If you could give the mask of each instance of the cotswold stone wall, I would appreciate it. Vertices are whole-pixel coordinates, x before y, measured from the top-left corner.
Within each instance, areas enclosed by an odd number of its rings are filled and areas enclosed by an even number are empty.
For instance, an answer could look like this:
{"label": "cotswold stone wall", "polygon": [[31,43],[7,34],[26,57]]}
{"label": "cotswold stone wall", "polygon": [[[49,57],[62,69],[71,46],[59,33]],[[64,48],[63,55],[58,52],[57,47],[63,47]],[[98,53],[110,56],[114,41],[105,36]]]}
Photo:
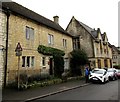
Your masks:
{"label": "cotswold stone wall", "polygon": [[4,65],[5,55],[5,51],[4,48],[5,50],[6,38],[6,16],[1,10],[0,12],[0,89],[2,87],[4,75]]}
{"label": "cotswold stone wall", "polygon": [[[9,37],[8,54],[8,65],[7,78],[8,82],[12,82],[10,81],[14,80],[16,73],[17,75],[16,70],[18,70],[18,59],[16,55],[15,54],[15,49],[17,45],[17,44],[19,41],[23,49],[22,54],[21,58],[20,56],[20,69],[21,71],[25,69],[26,69],[26,67],[22,67],[22,57],[23,56],[34,56],[34,66],[32,67],[27,68],[27,69],[31,74],[32,76],[33,72],[36,73],[40,71],[43,71],[39,73],[41,73],[49,70],[49,66],[50,67],[48,63],[49,61],[49,57],[51,56],[45,56],[46,58],[46,65],[44,67],[41,65],[42,61],[42,57],[44,57],[44,55],[38,53],[37,49],[39,45],[43,45],[53,47],[59,49],[64,50],[66,54],[65,56],[68,57],[68,53],[72,51],[72,39],[71,37],[50,28],[37,23],[34,21],[28,19],[21,16],[11,14],[9,20]],[[27,40],[26,37],[26,26],[34,29],[34,39],[32,40]],[[48,43],[48,34],[50,34],[54,36],[54,44],[50,46]],[[67,39],[67,46],[65,49],[63,46],[63,39]]]}
{"label": "cotswold stone wall", "polygon": [[88,56],[89,57],[93,57],[94,56],[94,52],[92,40],[91,35],[78,23],[80,22],[75,22],[77,21],[73,18],[67,29],[67,33],[68,31],[71,35],[75,36],[80,35],[80,48],[85,50]]}

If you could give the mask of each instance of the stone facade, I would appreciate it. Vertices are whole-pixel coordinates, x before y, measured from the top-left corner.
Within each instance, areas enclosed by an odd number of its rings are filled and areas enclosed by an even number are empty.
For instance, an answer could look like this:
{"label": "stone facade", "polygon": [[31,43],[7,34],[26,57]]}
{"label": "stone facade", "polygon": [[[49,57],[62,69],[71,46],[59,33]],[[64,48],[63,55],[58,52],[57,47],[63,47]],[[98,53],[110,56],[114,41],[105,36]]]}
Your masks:
{"label": "stone facade", "polygon": [[[61,50],[65,51],[65,55],[64,57],[66,62],[65,64],[65,68],[69,68],[69,52],[71,52],[73,50],[72,45],[72,38],[66,31],[61,28],[59,24],[57,24],[53,21],[51,21],[43,17],[42,17],[35,13],[31,11],[27,10],[23,7],[17,4],[11,3],[10,6],[8,2],[7,6],[9,6],[9,10],[11,10],[10,16],[9,19],[8,46],[8,56],[7,61],[8,59],[7,68],[7,83],[10,83],[14,81],[18,74],[18,58],[16,55],[16,54],[15,50],[18,43],[19,42],[22,48],[22,56],[20,56],[20,66],[19,70],[20,74],[25,73],[27,73],[28,76],[40,74],[51,74],[50,71],[51,70],[53,75],[54,69],[53,71],[54,64],[53,66],[54,62],[52,56],[49,56],[41,54],[38,53],[37,49],[39,45],[44,45],[44,46],[56,48]],[[11,6],[11,5],[15,5],[25,10],[25,12],[32,12],[28,14],[30,14],[36,15],[31,19],[28,17],[30,16],[26,17],[26,15],[27,13],[23,15],[23,16],[19,14],[19,10],[18,8],[18,13],[12,12],[12,11],[17,9],[15,7],[14,10]],[[39,20],[40,19],[45,20],[44,22],[40,21]],[[38,21],[37,21],[33,19],[37,19]],[[38,19],[37,18],[37,17],[41,17]],[[51,66],[52,68],[52,69],[50,68]]]}
{"label": "stone facade", "polygon": [[113,62],[113,66],[116,65],[120,65],[120,52],[119,48],[118,48],[113,45],[112,46],[112,56]]}
{"label": "stone facade", "polygon": [[[90,65],[93,68],[98,67],[102,68],[107,67],[112,67],[112,51],[106,35],[105,33],[103,34],[101,34],[100,29],[96,30],[91,28],[85,24],[75,19],[75,17],[72,17],[72,18],[66,29],[66,31],[72,35],[73,37],[73,41],[77,36],[79,39],[79,45],[78,43],[80,49],[84,49],[88,56],[89,57]],[[74,42],[73,44],[73,49],[74,47]]]}
{"label": "stone facade", "polygon": [[6,24],[7,18],[5,14],[0,10],[0,89],[2,86],[4,75],[4,65],[5,63],[4,64],[5,57],[5,53],[6,39]]}
{"label": "stone facade", "polygon": [[79,36],[80,49],[84,49],[85,51],[88,55],[88,57],[93,57],[94,55],[94,54],[93,51],[94,53],[93,48],[93,43],[92,45],[93,41],[92,43],[92,38],[90,34],[81,26],[80,27],[79,21],[75,21],[77,20],[73,17],[67,28],[67,32],[71,34],[72,36],[73,34],[73,37]]}

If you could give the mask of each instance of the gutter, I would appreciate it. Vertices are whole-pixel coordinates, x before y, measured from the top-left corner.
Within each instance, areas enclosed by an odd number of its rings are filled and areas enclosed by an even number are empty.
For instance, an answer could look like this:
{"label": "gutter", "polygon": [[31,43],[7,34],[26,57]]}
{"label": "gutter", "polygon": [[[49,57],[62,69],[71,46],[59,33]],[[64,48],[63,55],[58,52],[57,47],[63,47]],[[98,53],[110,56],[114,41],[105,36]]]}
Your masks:
{"label": "gutter", "polygon": [[7,72],[8,58],[8,41],[9,27],[9,22],[10,12],[8,7],[7,10],[5,13],[7,17],[7,21],[6,25],[7,23],[6,28],[6,50],[5,59],[5,63],[4,76],[4,89],[6,86],[6,82],[7,76]]}

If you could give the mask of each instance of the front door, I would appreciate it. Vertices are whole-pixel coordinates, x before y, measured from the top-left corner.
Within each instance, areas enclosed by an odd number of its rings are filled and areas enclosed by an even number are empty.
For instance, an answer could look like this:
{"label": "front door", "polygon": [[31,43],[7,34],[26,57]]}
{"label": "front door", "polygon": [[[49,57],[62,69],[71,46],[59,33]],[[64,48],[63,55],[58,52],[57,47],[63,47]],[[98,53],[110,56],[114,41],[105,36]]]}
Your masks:
{"label": "front door", "polygon": [[49,68],[49,74],[52,75],[53,75],[53,58],[50,58],[49,61],[49,66],[50,70]]}

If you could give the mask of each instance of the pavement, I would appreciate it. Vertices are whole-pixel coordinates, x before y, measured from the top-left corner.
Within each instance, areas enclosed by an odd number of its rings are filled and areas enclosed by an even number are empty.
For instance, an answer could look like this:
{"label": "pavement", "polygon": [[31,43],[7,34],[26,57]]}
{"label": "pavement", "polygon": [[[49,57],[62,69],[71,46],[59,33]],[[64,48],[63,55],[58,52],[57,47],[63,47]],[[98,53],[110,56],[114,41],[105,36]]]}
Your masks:
{"label": "pavement", "polygon": [[2,92],[2,99],[3,101],[1,102],[32,102],[34,100],[45,97],[59,93],[70,90],[85,86],[91,84],[89,83],[85,83],[85,80],[81,79],[83,80],[75,80],[69,81],[62,83],[52,85],[43,87],[32,88],[27,90],[21,91],[10,89],[4,89]]}

